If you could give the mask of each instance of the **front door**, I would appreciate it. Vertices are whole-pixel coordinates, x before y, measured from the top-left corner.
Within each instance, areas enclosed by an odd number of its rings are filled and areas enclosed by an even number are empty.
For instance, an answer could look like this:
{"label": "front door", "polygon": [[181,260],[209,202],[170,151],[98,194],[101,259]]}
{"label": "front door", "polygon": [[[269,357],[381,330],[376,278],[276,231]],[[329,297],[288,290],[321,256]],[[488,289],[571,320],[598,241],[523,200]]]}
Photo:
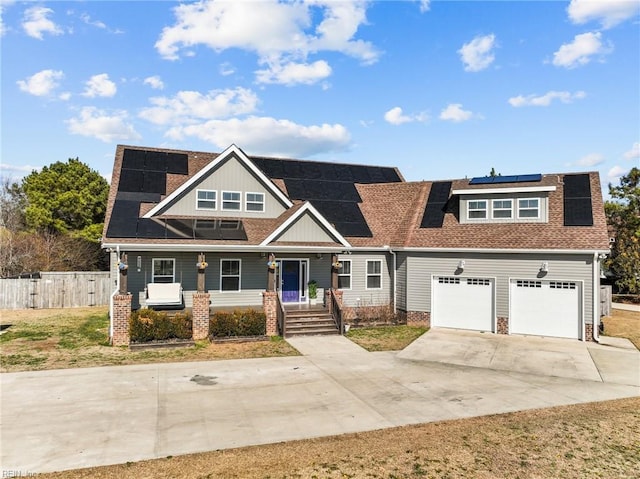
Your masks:
{"label": "front door", "polygon": [[280,265],[280,282],[281,298],[283,303],[297,303],[306,301],[306,292],[307,260],[281,260]]}

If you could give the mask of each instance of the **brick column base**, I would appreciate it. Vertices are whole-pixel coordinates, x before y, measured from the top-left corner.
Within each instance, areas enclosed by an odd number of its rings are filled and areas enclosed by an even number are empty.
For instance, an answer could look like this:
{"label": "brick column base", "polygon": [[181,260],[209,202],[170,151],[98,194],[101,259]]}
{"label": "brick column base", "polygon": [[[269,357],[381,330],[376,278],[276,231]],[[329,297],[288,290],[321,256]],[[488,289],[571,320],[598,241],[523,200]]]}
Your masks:
{"label": "brick column base", "polygon": [[593,325],[591,324],[585,324],[585,341],[595,342],[593,335]]}
{"label": "brick column base", "polygon": [[113,346],[124,346],[129,345],[130,341],[129,326],[129,321],[131,313],[132,294],[118,294],[113,297],[113,317],[111,318],[113,329],[110,341]]}
{"label": "brick column base", "polygon": [[193,294],[192,315],[192,336],[194,340],[206,339],[209,335],[209,316],[210,294],[208,293],[197,292]]}
{"label": "brick column base", "polygon": [[497,331],[495,331],[499,334],[505,334],[505,335],[509,334],[509,323],[508,318],[504,317],[498,317],[497,320]]}
{"label": "brick column base", "polygon": [[263,291],[263,307],[266,318],[266,335],[270,336],[274,336],[278,334],[277,315],[278,302],[277,299],[277,292],[273,291]]}
{"label": "brick column base", "polygon": [[429,328],[431,327],[430,320],[430,312],[412,311],[408,311],[404,314],[406,314],[406,324],[412,326],[420,326]]}

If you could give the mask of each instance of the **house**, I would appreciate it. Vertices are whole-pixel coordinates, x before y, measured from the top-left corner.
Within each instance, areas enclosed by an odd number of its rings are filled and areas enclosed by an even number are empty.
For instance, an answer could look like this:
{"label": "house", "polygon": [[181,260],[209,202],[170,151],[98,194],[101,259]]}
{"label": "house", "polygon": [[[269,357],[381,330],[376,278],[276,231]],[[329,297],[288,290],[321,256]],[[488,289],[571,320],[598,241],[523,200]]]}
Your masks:
{"label": "house", "polygon": [[597,341],[599,318],[600,262],[610,252],[598,172],[487,177],[441,181],[407,182],[396,168],[248,156],[234,144],[219,154],[118,145],[117,149],[103,235],[103,247],[111,250],[114,287],[118,285],[118,262],[126,253],[126,292],[130,292],[130,309],[145,307],[150,300],[148,284],[179,283],[179,304],[189,308],[206,300],[206,308],[269,307],[275,296],[275,313],[308,303],[308,281],[316,281],[322,301],[343,320],[350,321],[366,308],[389,308],[408,321],[434,326],[511,334],[527,334]]}

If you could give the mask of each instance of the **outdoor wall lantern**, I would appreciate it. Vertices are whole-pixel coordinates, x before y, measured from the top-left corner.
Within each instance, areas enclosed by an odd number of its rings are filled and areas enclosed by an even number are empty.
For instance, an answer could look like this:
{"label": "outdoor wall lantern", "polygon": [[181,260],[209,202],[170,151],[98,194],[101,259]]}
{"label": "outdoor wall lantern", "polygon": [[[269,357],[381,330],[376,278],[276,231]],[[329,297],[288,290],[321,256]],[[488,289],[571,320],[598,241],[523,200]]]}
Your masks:
{"label": "outdoor wall lantern", "polygon": [[459,270],[463,270],[465,266],[465,260],[460,260],[458,263],[457,267]]}
{"label": "outdoor wall lantern", "polygon": [[545,261],[545,262],[542,263],[540,267],[540,272],[545,273],[547,273],[549,270],[549,263]]}

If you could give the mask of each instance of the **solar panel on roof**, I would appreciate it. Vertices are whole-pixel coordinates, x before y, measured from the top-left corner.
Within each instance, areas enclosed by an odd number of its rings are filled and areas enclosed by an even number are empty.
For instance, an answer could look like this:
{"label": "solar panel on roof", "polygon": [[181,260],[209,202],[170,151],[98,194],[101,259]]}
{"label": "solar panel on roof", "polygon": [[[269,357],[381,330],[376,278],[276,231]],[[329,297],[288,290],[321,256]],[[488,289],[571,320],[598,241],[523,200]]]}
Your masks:
{"label": "solar panel on roof", "polygon": [[145,171],[149,171],[166,172],[167,168],[167,155],[165,152],[153,151],[146,151],[145,167]]}
{"label": "solar panel on roof", "polygon": [[120,177],[118,185],[118,191],[137,192],[142,192],[144,184],[144,170],[122,169],[120,173]]}
{"label": "solar panel on roof", "polygon": [[107,233],[107,237],[132,238],[136,237],[137,221],[137,215],[139,208],[140,202],[133,200],[116,200],[113,207]]}
{"label": "solar panel on roof", "polygon": [[143,191],[146,193],[151,193],[166,194],[166,173],[163,171],[145,171],[144,176]]}
{"label": "solar panel on roof", "polygon": [[448,181],[449,182],[436,182],[432,183],[420,226],[422,228],[440,228],[443,224],[446,211],[446,206],[449,198],[452,182]]}
{"label": "solar panel on roof", "polygon": [[590,179],[588,174],[578,174],[576,175],[565,175],[563,181],[564,185],[563,192],[564,216],[564,226],[593,226],[593,218],[591,192]]}
{"label": "solar panel on roof", "polygon": [[186,154],[171,152],[167,154],[166,166],[167,165],[166,171],[169,173],[186,175],[189,173],[188,168],[188,155]]}
{"label": "solar panel on roof", "polygon": [[141,150],[124,149],[123,155],[122,168],[133,169],[144,169],[145,163],[145,152]]}
{"label": "solar panel on roof", "polygon": [[470,185],[488,184],[513,183],[536,182],[541,181],[543,175],[539,174],[530,174],[526,175],[517,175],[476,177],[472,178],[469,182]]}

